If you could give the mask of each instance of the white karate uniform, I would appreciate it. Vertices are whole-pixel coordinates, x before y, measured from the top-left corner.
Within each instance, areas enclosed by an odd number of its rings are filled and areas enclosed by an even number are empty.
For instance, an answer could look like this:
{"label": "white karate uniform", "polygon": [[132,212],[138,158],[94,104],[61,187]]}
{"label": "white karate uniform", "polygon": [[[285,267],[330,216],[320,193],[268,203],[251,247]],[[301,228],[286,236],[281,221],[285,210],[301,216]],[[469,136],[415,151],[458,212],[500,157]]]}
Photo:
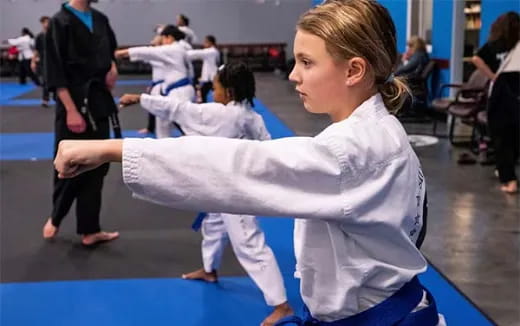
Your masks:
{"label": "white karate uniform", "polygon": [[[161,85],[161,91],[165,91],[169,85],[185,78],[189,78],[189,69],[190,63],[187,58],[184,46],[177,41],[171,44],[159,46],[146,46],[129,48],[129,56],[131,61],[145,61],[149,62],[156,61],[163,63],[164,67],[164,81]],[[167,96],[178,99],[182,101],[193,101],[195,94],[194,87],[190,84],[171,90]],[[171,122],[156,118],[156,134],[157,138],[163,138],[170,137],[171,131]]]}
{"label": "white karate uniform", "polygon": [[[201,231],[203,236],[202,247],[203,266],[206,272],[210,272],[219,268],[223,252],[229,240],[235,254],[242,266],[262,291],[268,305],[275,306],[287,301],[286,293],[282,276],[275,257],[270,247],[266,244],[264,234],[253,215],[235,215],[220,213],[209,213],[202,223]],[[187,135],[197,135],[266,140],[271,138],[260,115],[253,111],[247,101],[240,103],[232,102],[227,105],[216,103],[197,104],[164,97],[141,94],[141,106],[161,119],[177,122],[183,129]]]}
{"label": "white karate uniform", "polygon": [[[296,216],[294,237],[297,262],[297,272],[301,278],[301,294],[313,317],[322,321],[334,321],[360,313],[388,298],[415,276],[427,270],[427,263],[415,244],[422,226],[425,183],[418,158],[410,145],[405,131],[397,119],[388,112],[379,93],[364,102],[346,119],[332,124],[315,137],[293,137],[261,142],[252,140],[225,139],[212,137],[184,137],[157,141],[146,139],[125,139],[123,145],[123,179],[135,196],[168,206],[185,209],[271,216]],[[417,307],[422,307],[428,303],[424,299]],[[442,317],[438,325],[445,325]]]}
{"label": "white karate uniform", "polygon": [[[165,67],[164,63],[160,61],[155,61],[153,60],[148,62],[151,65],[152,69],[152,82],[154,83],[164,79],[165,73]],[[150,94],[153,95],[161,95],[162,84],[165,82],[163,81],[162,83],[158,83],[153,86],[150,90]]]}
{"label": "white karate uniform", "polygon": [[[195,77],[194,68],[192,63],[188,56],[187,60],[188,72],[188,79],[189,77],[192,81]],[[192,45],[185,40],[178,40],[179,44],[187,51],[193,50],[193,49]]]}
{"label": "white karate uniform", "polygon": [[220,59],[220,53],[216,47],[212,47],[208,48],[195,50],[188,50],[187,55],[189,60],[202,60],[203,62],[201,74],[199,81],[202,83],[208,82],[212,82],[218,70],[218,66]]}
{"label": "white karate uniform", "polygon": [[25,60],[32,59],[33,56],[33,52],[32,47],[34,47],[34,40],[29,35],[26,35],[11,39],[8,39],[8,44],[13,45],[11,46],[16,46],[19,52],[18,59],[20,61]]}
{"label": "white karate uniform", "polygon": [[178,26],[178,29],[184,33],[185,35],[185,39],[188,43],[192,44],[196,44],[198,40],[198,39],[196,35],[192,29],[187,26]]}

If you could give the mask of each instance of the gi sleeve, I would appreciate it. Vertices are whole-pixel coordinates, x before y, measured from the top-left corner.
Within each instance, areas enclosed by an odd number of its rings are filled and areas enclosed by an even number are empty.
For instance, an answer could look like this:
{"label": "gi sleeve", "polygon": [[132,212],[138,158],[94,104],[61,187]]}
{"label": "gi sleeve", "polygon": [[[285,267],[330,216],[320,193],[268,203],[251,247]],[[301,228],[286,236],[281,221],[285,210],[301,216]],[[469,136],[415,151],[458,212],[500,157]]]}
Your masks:
{"label": "gi sleeve", "polygon": [[209,136],[218,134],[221,129],[234,123],[234,114],[222,104],[216,103],[197,104],[187,101],[180,101],[172,97],[156,96],[146,94],[142,94],[140,102],[141,106],[149,112],[161,119],[178,123],[182,127],[187,127],[201,135],[207,135]]}
{"label": "gi sleeve", "polygon": [[24,38],[23,36],[21,37],[10,39],[7,40],[8,44],[12,46],[18,46],[24,43]]}
{"label": "gi sleeve", "polygon": [[190,61],[197,60],[203,60],[207,58],[210,54],[211,53],[207,50],[209,49],[199,49],[195,50],[188,50],[187,52],[187,56]]}
{"label": "gi sleeve", "polygon": [[155,139],[125,139],[123,146],[123,180],[135,196],[160,204],[176,208],[202,211],[271,216],[293,216],[312,219],[317,218],[328,219],[343,218],[344,214],[340,188],[341,170],[339,162],[329,146],[309,137],[293,137],[267,141],[259,141],[197,136],[187,136],[178,138]]}
{"label": "gi sleeve", "polygon": [[246,131],[251,135],[251,139],[264,140],[270,140],[271,136],[266,127],[262,117],[260,116],[259,118],[254,124],[246,126],[249,130]]}
{"label": "gi sleeve", "polygon": [[129,57],[131,61],[143,61],[148,62],[153,61],[168,62],[169,58],[165,52],[165,49],[161,46],[143,46],[141,47],[135,47],[129,48]]}

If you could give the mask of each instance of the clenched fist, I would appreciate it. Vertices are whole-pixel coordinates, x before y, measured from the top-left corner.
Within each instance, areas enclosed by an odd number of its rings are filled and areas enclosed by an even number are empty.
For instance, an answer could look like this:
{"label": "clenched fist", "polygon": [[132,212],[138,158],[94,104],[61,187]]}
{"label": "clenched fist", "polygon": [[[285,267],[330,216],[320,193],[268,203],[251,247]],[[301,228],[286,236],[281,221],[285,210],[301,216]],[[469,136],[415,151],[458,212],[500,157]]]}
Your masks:
{"label": "clenched fist", "polygon": [[125,94],[120,98],[119,103],[120,108],[121,108],[141,102],[140,101],[140,95],[138,94]]}
{"label": "clenched fist", "polygon": [[58,178],[72,178],[84,172],[94,169],[107,162],[120,162],[122,155],[122,140],[64,140],[60,142],[54,164],[55,168],[58,172]]}

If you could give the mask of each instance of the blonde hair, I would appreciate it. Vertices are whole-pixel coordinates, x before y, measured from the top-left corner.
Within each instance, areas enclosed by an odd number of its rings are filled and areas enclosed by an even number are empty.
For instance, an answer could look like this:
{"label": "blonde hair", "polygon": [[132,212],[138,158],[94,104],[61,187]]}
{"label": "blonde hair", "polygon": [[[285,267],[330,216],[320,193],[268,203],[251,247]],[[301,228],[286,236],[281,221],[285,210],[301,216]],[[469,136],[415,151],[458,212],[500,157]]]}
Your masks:
{"label": "blonde hair", "polygon": [[426,49],[426,43],[423,39],[418,36],[411,36],[407,43],[407,44],[414,54],[417,51],[427,52]]}
{"label": "blonde hair", "polygon": [[374,77],[374,83],[381,95],[388,110],[393,113],[397,112],[406,99],[410,92],[405,82],[392,74],[398,61],[395,26],[386,8],[373,0],[329,0],[308,11],[301,16],[297,24],[298,29],[319,37],[325,41],[327,50],[336,61],[348,60],[354,57],[361,57],[368,63],[370,72]]}

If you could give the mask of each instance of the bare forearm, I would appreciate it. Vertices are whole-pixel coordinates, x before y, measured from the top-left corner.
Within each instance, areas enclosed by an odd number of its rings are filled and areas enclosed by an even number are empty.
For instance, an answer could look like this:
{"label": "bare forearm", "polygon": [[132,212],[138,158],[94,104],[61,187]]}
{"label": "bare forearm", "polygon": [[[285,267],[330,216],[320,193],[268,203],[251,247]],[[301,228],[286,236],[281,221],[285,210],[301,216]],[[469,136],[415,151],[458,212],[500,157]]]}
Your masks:
{"label": "bare forearm", "polygon": [[493,80],[497,77],[496,76],[485,62],[478,56],[473,56],[472,61],[474,63],[478,70],[479,70],[486,75],[489,79]]}
{"label": "bare forearm", "polygon": [[57,94],[59,98],[63,104],[67,112],[68,113],[72,111],[77,111],[76,105],[74,103],[70,94],[70,93],[67,88],[58,88],[57,90]]}
{"label": "bare forearm", "polygon": [[115,58],[117,59],[128,58],[129,56],[129,51],[130,50],[126,49],[115,50]]}

